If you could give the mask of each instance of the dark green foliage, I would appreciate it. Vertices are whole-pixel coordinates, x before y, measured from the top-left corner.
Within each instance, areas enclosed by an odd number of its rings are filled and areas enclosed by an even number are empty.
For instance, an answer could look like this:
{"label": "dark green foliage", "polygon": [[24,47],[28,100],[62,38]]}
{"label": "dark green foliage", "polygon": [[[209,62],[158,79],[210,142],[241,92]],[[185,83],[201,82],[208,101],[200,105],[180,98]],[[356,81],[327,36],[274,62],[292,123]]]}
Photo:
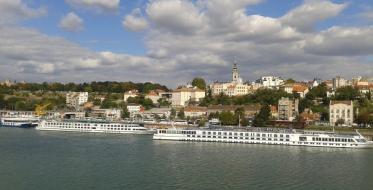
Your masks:
{"label": "dark green foliage", "polygon": [[359,98],[360,97],[360,93],[359,93],[358,89],[354,88],[350,86],[346,86],[344,87],[338,88],[335,93],[334,99],[337,100],[355,100]]}
{"label": "dark green foliage", "polygon": [[284,81],[286,82],[283,83],[287,84],[296,83],[296,81],[294,79],[290,78]]}
{"label": "dark green foliage", "polygon": [[171,103],[164,98],[159,98],[157,101],[160,107],[167,107],[171,105]]}
{"label": "dark green foliage", "polygon": [[202,78],[196,77],[198,78],[194,78],[192,82],[192,86],[197,87],[200,89],[205,90],[206,88],[206,83],[204,79]]}
{"label": "dark green foliage", "polygon": [[181,108],[178,113],[177,115],[179,119],[185,119],[185,113],[183,108]]}
{"label": "dark green foliage", "polygon": [[174,119],[176,116],[176,111],[173,107],[170,112],[170,119]]}
{"label": "dark green foliage", "polygon": [[224,111],[219,114],[219,119],[222,125],[236,125],[237,123],[236,117],[235,116],[232,112],[228,111]]}
{"label": "dark green foliage", "polygon": [[140,104],[141,105],[146,109],[147,109],[147,110],[152,108],[153,107],[153,103],[151,99],[147,98],[144,98],[146,97],[142,95],[134,97],[129,97],[127,100],[128,103]]}
{"label": "dark green foliage", "polygon": [[270,118],[271,112],[270,114],[271,110],[270,112],[270,106],[268,104],[264,104],[266,105],[263,105],[261,109],[260,108],[260,112],[255,116],[254,122],[253,120],[253,125],[256,127],[265,127],[267,125]]}
{"label": "dark green foliage", "polygon": [[120,104],[120,108],[122,109],[121,117],[124,119],[125,118],[129,118],[130,116],[130,114],[127,108],[127,104],[123,102]]}
{"label": "dark green foliage", "polygon": [[142,93],[147,93],[151,90],[159,89],[169,91],[167,87],[156,83],[152,83],[148,82],[144,83],[122,82],[113,82],[109,81],[103,82],[94,82],[88,83],[83,83],[79,84],[73,83],[69,83],[65,84],[61,83],[45,83],[47,82],[41,83],[18,83],[9,87],[5,86],[0,86],[0,90],[6,90],[29,91],[78,91],[97,92],[118,93],[122,93],[131,90],[135,89]]}

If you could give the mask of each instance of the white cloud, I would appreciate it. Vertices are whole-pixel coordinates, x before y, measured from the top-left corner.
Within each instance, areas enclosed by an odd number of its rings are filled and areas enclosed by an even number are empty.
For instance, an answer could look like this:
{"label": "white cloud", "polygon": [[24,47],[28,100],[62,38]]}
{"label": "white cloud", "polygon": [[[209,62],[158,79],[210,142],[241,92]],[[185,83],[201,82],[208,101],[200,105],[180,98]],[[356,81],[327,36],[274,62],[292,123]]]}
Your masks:
{"label": "white cloud", "polygon": [[117,8],[118,10],[120,4],[120,0],[65,0],[68,4],[77,9],[79,9],[92,10],[98,13],[106,12],[110,12],[117,11]]}
{"label": "white cloud", "polygon": [[84,22],[82,18],[81,18],[73,12],[70,12],[62,18],[61,19],[58,26],[62,29],[68,31],[72,32],[76,32],[80,31],[84,29]]}
{"label": "white cloud", "polygon": [[282,22],[292,27],[294,27],[301,31],[306,32],[312,31],[315,23],[328,19],[328,18],[336,16],[347,7],[347,4],[341,4],[333,3],[328,0],[305,0],[305,2],[300,6],[288,12],[287,14],[280,18]]}
{"label": "white cloud", "polygon": [[192,3],[188,1],[182,0],[156,0],[151,2],[147,5],[146,12],[150,20],[154,23],[155,26],[165,31],[169,32],[180,33],[178,34],[191,33],[196,32],[196,30],[201,29],[204,25],[203,14],[202,16],[196,6]]}
{"label": "white cloud", "polygon": [[122,23],[124,27],[132,31],[140,31],[144,30],[148,27],[148,23],[144,17],[142,16],[141,11],[140,9],[134,9],[131,14],[126,16],[125,17]]}
{"label": "white cloud", "polygon": [[26,19],[33,18],[45,15],[47,12],[46,8],[42,7],[37,9],[30,8],[26,3],[21,0],[0,0],[0,24],[7,24],[16,22],[20,20]]}
{"label": "white cloud", "polygon": [[361,28],[353,27],[333,27],[325,31],[323,31],[319,34],[309,39],[305,45],[305,52],[309,53],[328,56],[350,56],[373,55],[373,27],[359,27]]}
{"label": "white cloud", "polygon": [[[322,31],[313,30],[315,24],[341,12],[346,5],[333,3],[329,1],[318,1],[323,7],[313,3],[317,1],[306,1],[298,7],[290,11],[280,18],[276,18],[260,15],[251,15],[247,13],[248,6],[262,2],[258,0],[199,0],[195,1],[177,0],[151,0],[143,8],[144,15],[140,15],[140,10],[135,10],[131,15],[138,19],[144,19],[148,22],[144,40],[147,50],[147,54],[143,56],[136,56],[108,51],[96,52],[84,48],[76,44],[61,38],[51,37],[31,29],[14,26],[0,27],[0,73],[2,77],[19,76],[26,80],[83,81],[101,80],[138,81],[154,81],[173,86],[184,83],[197,76],[203,77],[209,81],[224,80],[229,80],[231,65],[235,58],[238,62],[242,77],[246,80],[253,80],[263,75],[271,74],[295,78],[300,80],[311,79],[315,77],[329,78],[339,74],[348,77],[354,75],[373,75],[372,61],[366,58],[373,53],[372,27],[331,27]],[[300,18],[304,23],[294,22],[296,17]],[[131,30],[138,31],[143,27],[135,27]],[[303,11],[306,16],[298,15]]]}

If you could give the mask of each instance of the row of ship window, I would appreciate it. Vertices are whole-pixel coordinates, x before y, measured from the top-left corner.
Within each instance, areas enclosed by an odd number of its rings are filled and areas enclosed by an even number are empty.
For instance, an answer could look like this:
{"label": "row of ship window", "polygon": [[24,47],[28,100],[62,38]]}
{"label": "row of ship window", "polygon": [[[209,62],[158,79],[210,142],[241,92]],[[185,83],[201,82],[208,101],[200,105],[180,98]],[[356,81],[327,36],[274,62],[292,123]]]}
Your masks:
{"label": "row of ship window", "polygon": [[235,137],[229,136],[209,136],[201,135],[203,136],[197,135],[187,135],[187,137],[192,137],[196,138],[194,137],[201,138],[210,138],[227,139],[237,139],[254,140],[264,140],[273,141],[271,140],[276,141],[291,141],[287,138],[288,139],[279,138],[281,139],[274,138],[276,139],[268,138],[262,138],[256,137],[258,138],[252,137],[245,137],[239,136],[241,137],[233,136]]}
{"label": "row of ship window", "polygon": [[312,137],[312,140],[315,141],[325,141],[340,142],[354,142],[354,141],[353,139],[339,138],[326,138]]}
{"label": "row of ship window", "polygon": [[[344,144],[334,143],[323,143],[305,142],[293,142],[293,144],[303,145],[301,144],[308,145],[319,145],[328,146],[326,145],[333,146],[347,146],[347,144],[343,143]],[[244,137],[239,137],[239,139],[242,139],[249,140],[247,137],[243,138]],[[195,137],[195,135],[187,135],[187,137]],[[359,146],[356,144],[348,144],[351,146]],[[228,137],[223,137],[223,139],[227,139],[227,138]],[[256,140],[261,140],[260,139],[260,138],[256,138]],[[262,138],[263,141],[267,140],[264,138]],[[286,141],[289,142],[289,139],[287,139],[284,141]],[[238,139],[238,137],[234,137],[234,139]],[[283,139],[279,139],[279,141],[283,141]],[[249,139],[251,140],[255,140],[254,138]],[[232,139],[232,137],[229,137],[228,139]],[[278,141],[277,139],[274,139],[274,141]],[[270,140],[272,139],[268,138],[269,141],[272,141]],[[265,143],[271,143],[269,142],[262,142]],[[216,138],[214,135],[213,138]],[[212,138],[210,137],[208,136],[208,138]],[[243,141],[239,141],[242,142],[243,144]],[[204,137],[206,136],[201,136]],[[220,138],[222,137],[217,137]],[[191,140],[193,139],[188,139]],[[278,143],[273,143],[276,144]],[[198,135],[197,137],[199,137]],[[205,141],[204,139],[203,141]],[[206,141],[208,141],[207,139]],[[290,143],[286,143],[288,144]]]}
{"label": "row of ship window", "polygon": [[[46,123],[47,125],[68,126],[91,126],[90,124],[86,123]],[[134,125],[135,126],[129,125],[120,125],[106,124],[102,124],[100,125],[99,126],[107,127],[138,127]],[[94,126],[98,126],[98,125],[96,124],[92,125]]]}
{"label": "row of ship window", "polygon": [[247,133],[239,132],[241,133],[235,132],[209,132],[205,133],[207,132],[202,132],[203,135],[223,135],[227,136],[225,135],[233,136],[231,135],[236,136],[249,136],[266,137],[278,137],[283,138],[285,136],[287,138],[289,138],[289,135],[277,134],[273,134],[257,133]]}
{"label": "row of ship window", "polygon": [[[96,129],[96,127],[84,127],[82,126],[83,127],[78,126],[80,127],[74,126],[76,127],[68,126],[57,126],[55,127],[63,128],[67,128],[82,129]],[[122,128],[124,127],[114,128],[110,127],[106,129],[109,130],[141,130],[143,129],[129,128]]]}

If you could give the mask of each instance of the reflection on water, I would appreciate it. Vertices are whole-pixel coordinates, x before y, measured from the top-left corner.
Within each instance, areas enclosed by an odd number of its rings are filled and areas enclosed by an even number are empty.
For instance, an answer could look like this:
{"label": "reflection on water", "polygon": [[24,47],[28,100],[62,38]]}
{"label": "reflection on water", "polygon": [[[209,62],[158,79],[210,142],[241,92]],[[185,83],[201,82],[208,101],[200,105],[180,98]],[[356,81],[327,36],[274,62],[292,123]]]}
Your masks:
{"label": "reflection on water", "polygon": [[348,149],[248,144],[238,144],[203,142],[153,141],[151,136],[85,133],[55,132],[4,128],[0,128],[0,179],[1,189],[298,189],[369,189],[372,185],[371,174],[372,176],[373,152],[369,149]]}

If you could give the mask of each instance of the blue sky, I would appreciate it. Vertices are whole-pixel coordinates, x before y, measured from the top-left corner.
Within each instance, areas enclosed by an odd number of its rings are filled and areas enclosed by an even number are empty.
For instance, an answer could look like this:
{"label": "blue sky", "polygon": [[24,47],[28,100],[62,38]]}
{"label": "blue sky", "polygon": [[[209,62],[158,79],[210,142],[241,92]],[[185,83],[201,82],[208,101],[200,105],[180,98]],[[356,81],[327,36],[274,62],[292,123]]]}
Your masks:
{"label": "blue sky", "polygon": [[[278,75],[284,78],[295,78],[299,80],[310,80],[316,77],[327,79],[339,74],[347,78],[355,75],[372,76],[373,36],[373,1],[359,0],[240,0],[231,1],[227,0],[79,0],[50,1],[46,0],[0,0],[0,17],[0,28],[3,35],[0,39],[7,43],[0,44],[0,67],[2,71],[0,79],[6,79],[34,81],[47,81],[78,82],[95,80],[144,81],[158,82],[173,86],[186,83],[194,77],[204,77],[208,81],[229,80],[233,56],[237,58],[244,80],[254,80],[263,75]],[[14,46],[14,49],[4,47]]]}
{"label": "blue sky", "polygon": [[[72,7],[63,1],[34,0],[29,4],[33,7],[47,6],[48,10],[48,16],[37,19],[25,21],[22,25],[29,27],[35,28],[46,34],[53,36],[61,36],[67,39],[78,43],[82,46],[90,49],[94,51],[110,51],[118,53],[127,53],[137,55],[143,55],[147,52],[144,42],[144,36],[145,32],[138,33],[123,29],[121,22],[124,16],[131,13],[132,10],[139,7],[145,7],[148,2],[144,0],[124,0],[120,1],[119,11],[101,14],[85,10],[80,10]],[[353,17],[365,9],[363,8],[367,6],[373,6],[373,2],[362,0],[346,1],[341,0],[332,2],[341,3],[348,3],[351,5],[342,12],[338,18],[332,18],[318,24],[318,29],[323,29],[335,25],[359,25],[359,20]],[[261,3],[247,9],[247,14],[257,14],[274,18],[283,16],[289,10],[302,4],[304,0],[283,0],[280,4],[278,0],[266,0]],[[77,33],[67,32],[58,28],[58,22],[63,16],[72,11],[78,14],[84,21],[84,31]]]}

